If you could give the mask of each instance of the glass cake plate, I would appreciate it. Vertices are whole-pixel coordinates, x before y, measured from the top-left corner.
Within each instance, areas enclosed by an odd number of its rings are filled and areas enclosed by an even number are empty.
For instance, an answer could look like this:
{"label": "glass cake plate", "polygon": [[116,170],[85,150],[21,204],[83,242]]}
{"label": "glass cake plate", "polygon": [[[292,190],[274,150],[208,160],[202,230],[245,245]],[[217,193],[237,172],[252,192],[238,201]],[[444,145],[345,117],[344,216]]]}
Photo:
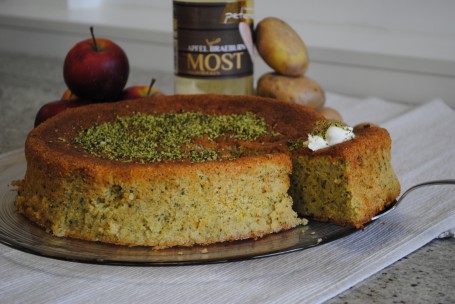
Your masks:
{"label": "glass cake plate", "polygon": [[207,246],[179,247],[160,250],[154,250],[149,247],[130,247],[91,242],[68,238],[59,238],[47,233],[42,229],[30,222],[16,211],[14,203],[17,192],[10,184],[12,180],[22,178],[25,171],[25,163],[22,150],[0,156],[0,243],[25,252],[50,258],[87,263],[115,265],[187,265],[217,263],[262,258],[302,250],[323,244],[346,236],[358,230],[344,227],[326,223],[322,223],[310,221],[308,225],[300,226],[290,230],[274,234],[255,240],[251,239],[220,243]]}

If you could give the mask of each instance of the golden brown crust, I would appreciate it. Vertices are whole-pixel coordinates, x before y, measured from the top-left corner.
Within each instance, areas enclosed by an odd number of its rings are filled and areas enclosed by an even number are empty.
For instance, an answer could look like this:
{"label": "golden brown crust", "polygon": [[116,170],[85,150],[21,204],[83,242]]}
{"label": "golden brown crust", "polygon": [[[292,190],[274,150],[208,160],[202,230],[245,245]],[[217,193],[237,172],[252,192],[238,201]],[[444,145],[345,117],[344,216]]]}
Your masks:
{"label": "golden brown crust", "polygon": [[[82,130],[91,126],[95,123],[100,123],[114,120],[119,116],[126,116],[135,113],[153,114],[187,112],[200,112],[210,114],[238,114],[248,112],[259,114],[270,125],[282,135],[275,136],[271,142],[249,143],[250,147],[266,146],[267,151],[287,151],[286,140],[304,136],[312,131],[315,122],[324,119],[321,115],[311,109],[299,105],[287,104],[271,99],[257,97],[209,95],[185,95],[161,96],[110,103],[95,104],[78,108],[69,109],[41,124],[30,133],[26,142],[26,151],[33,155],[45,155],[45,158],[51,160],[50,166],[54,164],[54,158],[64,157],[66,162],[72,165],[76,162],[81,164],[103,166],[125,166],[129,168],[140,168],[144,166],[101,159],[74,147],[68,143]],[[163,164],[155,163],[149,166],[159,166]],[[179,167],[186,166],[179,162]]]}

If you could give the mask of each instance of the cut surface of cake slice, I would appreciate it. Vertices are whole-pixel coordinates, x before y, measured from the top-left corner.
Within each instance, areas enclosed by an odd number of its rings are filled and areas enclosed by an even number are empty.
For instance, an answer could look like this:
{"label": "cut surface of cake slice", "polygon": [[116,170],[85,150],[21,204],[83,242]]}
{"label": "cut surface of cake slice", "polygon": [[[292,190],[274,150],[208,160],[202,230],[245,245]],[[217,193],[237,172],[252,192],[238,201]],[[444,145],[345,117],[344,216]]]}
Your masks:
{"label": "cut surface of cake slice", "polygon": [[341,225],[362,228],[366,223],[370,222],[372,217],[392,203],[400,193],[400,185],[391,164],[391,138],[385,129],[372,125],[366,124],[354,128],[355,138],[351,140],[326,148],[311,152],[307,149],[302,149],[294,154],[292,182],[290,193],[294,200],[294,207],[297,212],[320,221],[329,221]]}

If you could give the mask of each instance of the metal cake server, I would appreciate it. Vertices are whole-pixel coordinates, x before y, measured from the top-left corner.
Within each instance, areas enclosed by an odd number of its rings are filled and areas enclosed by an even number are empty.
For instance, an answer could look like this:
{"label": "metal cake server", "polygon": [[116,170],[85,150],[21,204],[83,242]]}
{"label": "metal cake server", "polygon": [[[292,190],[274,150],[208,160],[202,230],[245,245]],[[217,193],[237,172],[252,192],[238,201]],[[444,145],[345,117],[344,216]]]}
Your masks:
{"label": "metal cake server", "polygon": [[397,199],[389,206],[384,210],[378,214],[371,218],[371,221],[374,221],[386,215],[398,207],[398,206],[409,193],[419,188],[427,186],[440,185],[446,185],[455,184],[455,179],[449,179],[445,180],[437,180],[420,183],[413,186],[408,189]]}

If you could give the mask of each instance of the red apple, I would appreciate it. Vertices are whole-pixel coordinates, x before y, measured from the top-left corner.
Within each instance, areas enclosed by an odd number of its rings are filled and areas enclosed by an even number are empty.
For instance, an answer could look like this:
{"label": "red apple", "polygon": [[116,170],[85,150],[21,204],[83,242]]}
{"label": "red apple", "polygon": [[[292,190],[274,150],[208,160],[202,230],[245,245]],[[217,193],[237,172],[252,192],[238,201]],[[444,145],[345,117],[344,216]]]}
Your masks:
{"label": "red apple", "polygon": [[57,100],[59,101],[54,101],[44,104],[39,110],[36,115],[35,120],[34,126],[37,126],[46,120],[69,108],[72,108],[90,104],[90,102],[81,100]]}
{"label": "red apple", "polygon": [[149,97],[161,95],[165,95],[162,92],[154,87],[155,79],[152,79],[151,85],[147,86],[132,86],[125,89],[124,88],[123,92],[120,100],[133,99],[144,97]]}
{"label": "red apple", "polygon": [[95,38],[93,31],[93,27],[90,27],[92,38],[79,42],[71,48],[66,57],[64,63],[63,74],[65,82],[69,89],[76,95],[83,99],[97,101],[113,101],[119,98],[127,82],[129,71],[129,63],[126,55],[122,48],[110,40],[102,38]]}

